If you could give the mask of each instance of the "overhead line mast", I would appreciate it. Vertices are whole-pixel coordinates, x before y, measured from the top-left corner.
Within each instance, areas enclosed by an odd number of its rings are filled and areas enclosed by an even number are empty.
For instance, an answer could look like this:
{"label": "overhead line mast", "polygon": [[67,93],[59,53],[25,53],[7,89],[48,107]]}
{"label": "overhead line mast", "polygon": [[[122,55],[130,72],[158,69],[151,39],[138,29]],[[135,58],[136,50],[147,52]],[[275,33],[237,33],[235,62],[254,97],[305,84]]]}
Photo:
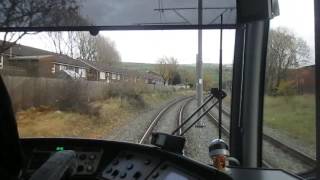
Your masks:
{"label": "overhead line mast", "polygon": [[[197,106],[200,107],[203,102],[203,76],[202,57],[202,30],[200,27],[202,26],[203,4],[202,0],[198,0],[198,27],[199,25],[198,34],[198,52],[196,62],[196,74],[197,80],[196,84],[197,94],[196,93],[197,101]],[[198,127],[203,126],[203,122],[202,121],[198,121],[200,122],[197,124]],[[199,112],[198,115],[199,117],[201,114],[201,112]]]}

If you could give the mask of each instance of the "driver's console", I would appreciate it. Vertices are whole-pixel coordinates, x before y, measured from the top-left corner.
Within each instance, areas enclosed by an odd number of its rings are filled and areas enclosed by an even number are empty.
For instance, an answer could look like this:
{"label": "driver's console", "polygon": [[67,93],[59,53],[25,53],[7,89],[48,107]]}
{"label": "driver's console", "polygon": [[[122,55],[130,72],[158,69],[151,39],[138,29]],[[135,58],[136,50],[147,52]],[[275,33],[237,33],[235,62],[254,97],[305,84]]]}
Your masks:
{"label": "driver's console", "polygon": [[48,160],[51,155],[58,151],[71,150],[76,151],[77,162],[75,173],[72,179],[99,179],[103,180],[116,179],[122,180],[127,179],[148,179],[153,180],[157,179],[174,180],[182,180],[215,179],[223,180],[234,179],[272,179],[276,178],[287,179],[296,179],[298,178],[279,170],[267,170],[231,168],[231,176],[216,170],[210,166],[199,163],[181,155],[161,150],[158,147],[121,142],[98,140],[72,139],[60,138],[33,138],[31,139],[21,139],[21,143],[26,157],[26,167],[23,172],[23,178],[27,179],[44,163]]}

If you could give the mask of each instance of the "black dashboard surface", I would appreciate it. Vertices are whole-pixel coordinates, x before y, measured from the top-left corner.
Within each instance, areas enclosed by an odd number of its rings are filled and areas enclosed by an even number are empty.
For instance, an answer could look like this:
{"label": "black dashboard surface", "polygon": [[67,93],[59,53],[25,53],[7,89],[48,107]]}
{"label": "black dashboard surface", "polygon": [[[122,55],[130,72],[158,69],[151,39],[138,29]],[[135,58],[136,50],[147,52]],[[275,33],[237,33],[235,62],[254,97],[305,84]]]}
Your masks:
{"label": "black dashboard surface", "polygon": [[249,180],[254,179],[258,180],[261,179],[265,180],[270,179],[282,179],[287,180],[299,178],[280,170],[249,169],[241,168],[230,168],[230,174],[226,174],[215,169],[210,166],[197,162],[181,155],[161,150],[158,147],[122,142],[102,140],[84,139],[58,138],[28,138],[26,139],[21,139],[21,143],[25,156],[25,168],[23,172],[24,179],[28,179],[52,154],[58,151],[69,150],[75,151],[77,156],[77,166],[76,173],[71,179],[99,179],[101,180],[116,179],[122,180],[127,179],[146,179],[185,180],[211,179],[216,180],[243,179]]}

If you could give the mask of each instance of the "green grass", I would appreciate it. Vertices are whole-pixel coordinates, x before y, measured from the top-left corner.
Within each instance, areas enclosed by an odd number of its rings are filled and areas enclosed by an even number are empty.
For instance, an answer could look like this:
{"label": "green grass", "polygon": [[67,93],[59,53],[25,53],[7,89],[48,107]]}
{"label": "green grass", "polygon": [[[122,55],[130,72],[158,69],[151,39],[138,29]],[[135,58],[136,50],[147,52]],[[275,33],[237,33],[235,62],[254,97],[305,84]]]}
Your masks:
{"label": "green grass", "polygon": [[310,144],[315,144],[315,97],[312,95],[306,95],[302,96],[282,97],[271,97],[267,96],[265,99],[264,116],[264,121],[266,125],[272,128],[277,129],[283,131],[292,137]]}

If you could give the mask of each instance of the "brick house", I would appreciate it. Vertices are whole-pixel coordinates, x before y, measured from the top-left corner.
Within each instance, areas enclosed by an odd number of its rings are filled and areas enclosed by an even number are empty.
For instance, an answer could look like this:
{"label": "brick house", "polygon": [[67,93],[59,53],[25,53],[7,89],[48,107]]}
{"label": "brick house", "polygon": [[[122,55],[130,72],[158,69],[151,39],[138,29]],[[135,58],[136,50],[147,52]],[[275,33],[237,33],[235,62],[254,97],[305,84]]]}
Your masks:
{"label": "brick house", "polygon": [[144,73],[143,78],[146,84],[153,84],[162,85],[164,84],[164,80],[163,79],[158,73],[151,71],[146,71],[148,72]]}
{"label": "brick house", "polygon": [[313,65],[309,65],[311,66],[307,66],[296,69],[293,69],[289,70],[288,76],[288,80],[292,81],[294,82],[299,94],[314,93],[315,91],[315,66]]}
{"label": "brick house", "polygon": [[148,71],[144,73],[139,73],[134,71],[116,67],[112,67],[108,65],[80,59],[74,59],[68,56],[59,54],[44,50],[22,45],[18,44],[15,44],[4,52],[0,53],[0,74],[4,75],[19,76],[47,77],[50,78],[63,78],[84,79],[94,81],[105,81],[108,83],[123,81],[127,81],[136,82],[140,81],[149,84],[163,84],[163,80],[160,75],[152,71]]}

